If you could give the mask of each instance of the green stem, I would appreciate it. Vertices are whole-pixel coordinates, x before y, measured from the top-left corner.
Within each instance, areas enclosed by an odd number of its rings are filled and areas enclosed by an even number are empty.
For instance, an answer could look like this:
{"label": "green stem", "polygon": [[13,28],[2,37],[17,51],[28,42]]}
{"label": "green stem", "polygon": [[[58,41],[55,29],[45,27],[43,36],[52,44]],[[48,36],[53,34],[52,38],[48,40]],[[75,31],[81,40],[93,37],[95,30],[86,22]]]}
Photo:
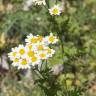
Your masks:
{"label": "green stem", "polygon": [[47,69],[47,61],[46,59],[46,64],[45,69]]}
{"label": "green stem", "polygon": [[56,5],[58,1],[59,0],[56,0]]}
{"label": "green stem", "polygon": [[46,2],[46,4],[49,10],[50,5],[49,7],[49,0],[45,0]]}
{"label": "green stem", "polygon": [[42,61],[42,63],[40,67],[40,71],[42,71],[42,67],[44,66],[42,66],[44,61]]}

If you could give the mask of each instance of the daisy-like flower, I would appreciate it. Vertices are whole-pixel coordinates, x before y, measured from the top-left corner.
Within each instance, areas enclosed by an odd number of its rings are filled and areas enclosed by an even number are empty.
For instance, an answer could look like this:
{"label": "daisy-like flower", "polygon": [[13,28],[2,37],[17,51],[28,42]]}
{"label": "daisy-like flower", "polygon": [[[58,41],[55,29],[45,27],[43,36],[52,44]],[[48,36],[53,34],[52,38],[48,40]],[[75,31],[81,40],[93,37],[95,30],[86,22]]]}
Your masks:
{"label": "daisy-like flower", "polygon": [[41,51],[43,52],[39,52],[39,57],[41,60],[45,60],[48,59],[48,56],[46,51]]}
{"label": "daisy-like flower", "polygon": [[50,35],[45,37],[46,42],[49,44],[54,44],[58,42],[58,40],[56,36],[53,36],[53,34],[51,32]]}
{"label": "daisy-like flower", "polygon": [[34,56],[36,53],[35,54],[34,50],[27,49],[26,54],[26,58],[30,58]]}
{"label": "daisy-like flower", "polygon": [[42,43],[38,43],[35,45],[37,53],[38,52],[43,51],[46,47],[46,45],[41,42]]}
{"label": "daisy-like flower", "polygon": [[62,11],[62,8],[57,5],[54,5],[53,7],[49,9],[49,13],[53,16],[54,15],[60,15]]}
{"label": "daisy-like flower", "polygon": [[14,48],[13,47],[10,53],[8,53],[8,56],[11,60],[19,56],[17,51],[17,47]]}
{"label": "daisy-like flower", "polygon": [[25,39],[25,42],[30,44],[34,44],[38,42],[38,40],[37,36],[32,36],[34,35],[30,34],[27,36],[27,39]]}
{"label": "daisy-like flower", "polygon": [[20,58],[14,58],[13,61],[12,65],[14,66],[14,67],[19,65],[19,62]]}
{"label": "daisy-like flower", "polygon": [[34,48],[32,44],[28,44],[27,42],[26,47],[28,50],[33,50]]}
{"label": "daisy-like flower", "polygon": [[33,66],[40,64],[41,64],[41,60],[40,60],[39,56],[37,56],[36,54],[30,58],[30,64]]}
{"label": "daisy-like flower", "polygon": [[18,48],[18,53],[20,57],[23,57],[26,53],[26,47],[23,45],[19,45]]}
{"label": "daisy-like flower", "polygon": [[44,38],[42,37],[44,36],[37,35],[37,40],[40,42],[42,42]]}
{"label": "daisy-like flower", "polygon": [[49,47],[44,50],[47,52],[48,57],[52,57],[55,52],[55,50],[51,49]]}
{"label": "daisy-like flower", "polygon": [[44,0],[33,0],[33,3],[36,5],[46,5],[46,1]]}
{"label": "daisy-like flower", "polygon": [[27,69],[31,68],[30,65],[29,60],[25,58],[21,58],[19,61],[19,64],[17,65],[18,69]]}

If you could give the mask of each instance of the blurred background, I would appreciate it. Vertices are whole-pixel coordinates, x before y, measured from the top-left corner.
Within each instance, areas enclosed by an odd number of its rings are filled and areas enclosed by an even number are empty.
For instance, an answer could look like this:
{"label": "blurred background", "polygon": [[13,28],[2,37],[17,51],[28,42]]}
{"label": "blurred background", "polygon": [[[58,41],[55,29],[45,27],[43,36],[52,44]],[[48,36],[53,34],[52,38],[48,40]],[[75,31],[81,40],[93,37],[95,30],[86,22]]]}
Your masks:
{"label": "blurred background", "polygon": [[[85,90],[82,94],[82,96],[96,96],[96,0],[59,0],[59,2],[64,8],[64,14],[57,18],[55,18],[56,22],[57,22],[56,25],[51,23],[53,22],[49,15],[45,15],[47,14],[46,8],[43,6],[36,6],[30,5],[26,11],[25,7],[26,9],[26,0],[0,0],[0,96],[35,96],[33,95],[39,96],[43,96],[43,94],[39,88],[35,88],[34,84],[33,83],[30,70],[27,70],[23,72],[21,71],[17,71],[16,68],[13,68],[7,56],[7,53],[10,52],[11,48],[23,43],[26,36],[30,33],[37,35],[37,34],[45,36],[51,32],[54,32],[55,35],[57,30],[58,31],[59,31],[63,38],[64,44],[64,64],[62,64],[62,53],[60,50],[59,44],[55,46],[56,50],[56,54],[48,61],[49,65],[48,66],[54,68],[52,69],[56,68],[56,73],[58,69],[59,70],[58,66],[64,65],[67,73],[66,75],[67,79],[67,85],[69,89],[71,89],[75,86],[79,86]],[[62,73],[58,74],[57,72],[58,77],[57,79],[60,85],[64,87],[64,74]],[[54,5],[54,0],[50,3],[50,5]],[[63,95],[59,95],[57,96],[61,96]],[[22,74],[23,76],[20,75]]]}

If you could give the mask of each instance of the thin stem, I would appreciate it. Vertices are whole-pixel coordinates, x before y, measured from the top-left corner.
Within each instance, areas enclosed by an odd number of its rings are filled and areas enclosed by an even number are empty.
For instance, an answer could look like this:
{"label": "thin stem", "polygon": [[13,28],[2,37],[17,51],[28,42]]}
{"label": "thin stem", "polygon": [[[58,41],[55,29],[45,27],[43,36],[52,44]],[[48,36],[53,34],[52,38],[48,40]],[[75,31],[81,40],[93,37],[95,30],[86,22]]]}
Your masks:
{"label": "thin stem", "polygon": [[46,2],[46,3],[48,10],[50,6],[49,5],[49,0],[45,0]]}
{"label": "thin stem", "polygon": [[59,0],[56,0],[56,5],[58,1]]}
{"label": "thin stem", "polygon": [[45,69],[47,69],[47,59],[46,62]]}
{"label": "thin stem", "polygon": [[42,71],[42,67],[44,66],[42,66],[44,62],[43,60],[42,63],[40,67],[40,71]]}

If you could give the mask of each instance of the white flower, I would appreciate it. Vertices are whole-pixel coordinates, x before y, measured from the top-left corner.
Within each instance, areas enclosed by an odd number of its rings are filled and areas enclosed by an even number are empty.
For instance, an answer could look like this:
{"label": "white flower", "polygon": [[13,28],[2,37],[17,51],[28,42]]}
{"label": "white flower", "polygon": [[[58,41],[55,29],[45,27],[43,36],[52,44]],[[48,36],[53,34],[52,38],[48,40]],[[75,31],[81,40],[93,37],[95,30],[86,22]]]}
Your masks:
{"label": "white flower", "polygon": [[44,0],[33,0],[33,3],[36,5],[46,5],[46,1]]}
{"label": "white flower", "polygon": [[61,7],[57,6],[59,5],[54,5],[53,7],[49,9],[49,13],[52,15],[60,15],[62,11]]}
{"label": "white flower", "polygon": [[35,50],[37,53],[46,49],[46,45],[41,43],[37,43],[35,46],[35,49],[37,50]]}
{"label": "white flower", "polygon": [[32,44],[26,43],[26,45],[25,45],[28,51],[29,50],[33,50],[34,48],[34,46]]}
{"label": "white flower", "polygon": [[8,56],[10,59],[11,60],[17,57],[19,57],[17,50],[17,47],[13,48],[12,48],[10,53],[8,53]]}
{"label": "white flower", "polygon": [[25,58],[22,58],[19,60],[19,64],[17,65],[18,69],[30,69],[31,68],[30,65],[29,60]]}
{"label": "white flower", "polygon": [[26,58],[30,58],[34,56],[36,54],[34,50],[27,49],[26,52],[25,58],[26,56]]}
{"label": "white flower", "polygon": [[24,4],[23,10],[26,11],[28,11],[31,6],[34,5],[46,5],[46,4],[45,0],[26,0],[26,2]]}
{"label": "white flower", "polygon": [[32,44],[33,48],[35,45],[41,44],[45,45],[43,44],[47,45],[46,44],[44,37],[39,35],[35,36],[34,36],[31,34],[29,34],[25,40],[26,43],[28,44]]}
{"label": "white flower", "polygon": [[26,52],[27,48],[23,45],[19,45],[17,49],[18,51],[18,53],[20,57],[24,57],[26,54]]}
{"label": "white flower", "polygon": [[34,44],[38,42],[37,36],[32,36],[34,35],[30,34],[27,36],[27,39],[25,39],[25,42],[30,44]]}
{"label": "white flower", "polygon": [[53,36],[53,34],[51,32],[50,35],[45,37],[46,42],[49,44],[54,44],[58,42],[58,40],[56,36]]}
{"label": "white flower", "polygon": [[37,54],[39,54],[39,58],[42,60],[44,60],[48,59],[48,55],[46,51],[42,51]]}
{"label": "white flower", "polygon": [[52,57],[55,52],[55,50],[51,49],[49,47],[46,49],[45,50],[47,53],[48,57]]}
{"label": "white flower", "polygon": [[30,60],[30,64],[33,66],[40,64],[41,64],[41,61],[38,55],[36,54],[29,59]]}
{"label": "white flower", "polygon": [[14,58],[13,61],[12,65],[14,66],[14,67],[19,65],[19,60],[21,59],[17,58]]}

